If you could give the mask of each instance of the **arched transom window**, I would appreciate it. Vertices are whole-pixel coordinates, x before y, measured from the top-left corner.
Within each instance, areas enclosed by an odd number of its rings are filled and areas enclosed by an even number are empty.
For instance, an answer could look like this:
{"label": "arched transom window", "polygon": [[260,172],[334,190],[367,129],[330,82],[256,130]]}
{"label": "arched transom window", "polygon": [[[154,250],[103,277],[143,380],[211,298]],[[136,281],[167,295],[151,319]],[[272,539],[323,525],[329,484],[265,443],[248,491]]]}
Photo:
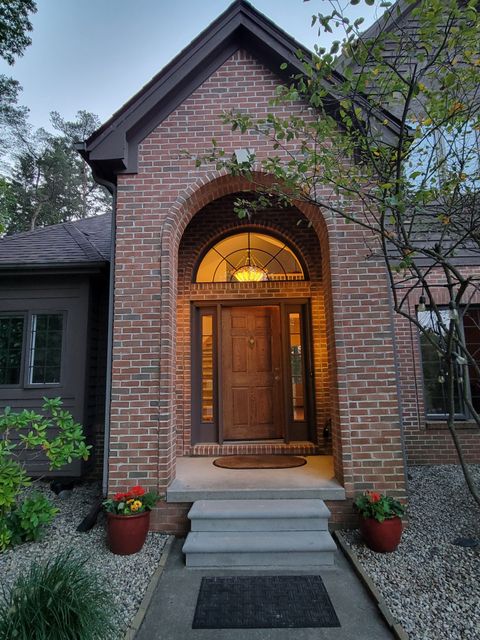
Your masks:
{"label": "arched transom window", "polygon": [[252,231],[238,233],[229,236],[216,243],[204,256],[198,268],[195,281],[199,283],[208,282],[250,282],[304,280],[305,275],[299,260],[292,250],[281,240],[269,235]]}

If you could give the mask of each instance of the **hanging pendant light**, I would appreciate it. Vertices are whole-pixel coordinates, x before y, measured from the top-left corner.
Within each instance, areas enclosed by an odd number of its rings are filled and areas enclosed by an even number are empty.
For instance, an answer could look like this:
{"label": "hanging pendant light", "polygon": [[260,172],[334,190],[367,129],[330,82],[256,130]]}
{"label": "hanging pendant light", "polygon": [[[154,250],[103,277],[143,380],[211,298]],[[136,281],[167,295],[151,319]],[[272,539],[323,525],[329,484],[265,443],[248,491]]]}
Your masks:
{"label": "hanging pendant light", "polygon": [[248,233],[248,245],[246,258],[244,263],[235,269],[232,275],[238,282],[257,282],[268,280],[266,271],[256,264],[255,261],[251,255],[250,240],[250,233]]}
{"label": "hanging pendant light", "polygon": [[266,274],[261,268],[251,264],[249,265],[245,265],[241,267],[234,271],[233,276],[237,281],[242,282],[256,282],[268,280]]}

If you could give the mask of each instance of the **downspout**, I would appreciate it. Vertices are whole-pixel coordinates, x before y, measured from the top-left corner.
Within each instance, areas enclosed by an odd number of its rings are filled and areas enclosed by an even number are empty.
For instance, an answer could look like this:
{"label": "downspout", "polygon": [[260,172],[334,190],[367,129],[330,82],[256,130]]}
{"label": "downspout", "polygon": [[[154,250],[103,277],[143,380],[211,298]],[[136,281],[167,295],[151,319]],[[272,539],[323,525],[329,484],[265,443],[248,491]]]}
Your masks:
{"label": "downspout", "polygon": [[[109,281],[108,321],[107,344],[106,380],[105,391],[105,418],[104,441],[103,459],[102,468],[102,495],[105,499],[108,495],[108,465],[110,442],[110,413],[112,378],[112,359],[113,337],[114,285],[115,280],[114,275],[115,253],[115,220],[117,196],[117,189],[115,183],[104,179],[97,175],[92,166],[92,173],[94,178],[97,183],[105,187],[112,194],[111,247]],[[89,530],[95,525],[98,515],[102,508],[103,499],[99,499],[92,507],[88,515],[85,517],[77,528],[77,531],[84,532]],[[77,145],[77,149],[81,154],[85,143]]]}
{"label": "downspout", "polygon": [[109,469],[110,429],[111,404],[112,374],[113,334],[114,306],[115,266],[116,217],[117,187],[115,183],[104,179],[98,176],[92,167],[92,173],[94,178],[97,183],[105,187],[112,195],[111,247],[110,261],[109,282],[108,321],[107,344],[106,379],[105,398],[105,419],[104,442],[102,472],[102,495],[107,498],[108,492]]}
{"label": "downspout", "polygon": [[396,386],[397,400],[399,411],[399,422],[401,442],[404,474],[405,485],[408,490],[407,458],[404,429],[403,404],[401,391],[400,368],[400,361],[398,351],[397,337],[395,329],[393,297],[392,291],[389,282],[387,285],[390,322],[392,338],[393,352]]}

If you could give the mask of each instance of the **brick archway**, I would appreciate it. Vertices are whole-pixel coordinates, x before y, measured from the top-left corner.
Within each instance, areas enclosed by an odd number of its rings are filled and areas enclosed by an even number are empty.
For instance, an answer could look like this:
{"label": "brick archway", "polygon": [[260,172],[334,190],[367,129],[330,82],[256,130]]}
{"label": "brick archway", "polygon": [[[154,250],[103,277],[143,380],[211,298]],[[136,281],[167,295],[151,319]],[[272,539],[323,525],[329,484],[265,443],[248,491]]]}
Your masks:
{"label": "brick archway", "polygon": [[[165,221],[162,231],[163,240],[161,249],[162,301],[169,300],[162,311],[162,345],[166,345],[166,353],[162,354],[161,367],[163,384],[164,408],[170,407],[170,411],[165,411],[165,419],[169,420],[168,415],[178,414],[175,404],[174,390],[177,386],[174,375],[169,376],[169,372],[175,372],[178,367],[176,359],[175,338],[177,334],[177,320],[175,311],[177,303],[178,279],[178,255],[180,244],[185,230],[196,215],[210,203],[233,193],[252,191],[252,184],[244,179],[227,175],[211,175],[201,180],[173,205]],[[329,233],[335,233],[335,221],[331,218],[327,221],[317,207],[305,203],[297,202],[295,207],[305,219],[309,221],[320,245],[322,290],[326,303],[325,351],[329,354],[317,365],[319,369],[323,369],[323,375],[328,375],[329,401],[330,406],[329,415],[332,421],[332,446],[335,464],[335,474],[338,480],[344,481],[344,470],[343,451],[349,449],[349,432],[342,433],[337,391],[342,385],[338,383],[337,376],[342,373],[336,366],[328,367],[328,362],[337,362],[337,348],[335,342],[332,296],[330,278],[333,257],[329,244]],[[269,177],[262,174],[255,174],[254,179],[268,184]],[[183,447],[184,443],[174,442],[172,437],[171,446],[172,452],[176,450],[177,444]],[[171,453],[171,477],[174,476],[173,464],[176,453]],[[169,401],[165,395],[167,384],[170,389]],[[165,431],[169,428],[165,425]]]}
{"label": "brick archway", "polygon": [[[175,475],[176,445],[176,370],[178,263],[180,242],[187,226],[198,212],[210,202],[232,193],[251,190],[251,184],[241,178],[209,173],[182,192],[182,184],[163,194],[157,182],[149,187],[148,205],[131,193],[144,178],[140,175],[121,178],[117,207],[117,232],[115,266],[115,307],[113,343],[110,460],[110,491],[120,490],[127,484],[140,482],[164,492]],[[342,482],[349,497],[365,488],[374,487],[400,496],[404,496],[404,472],[391,312],[384,264],[374,259],[366,261],[367,250],[363,233],[358,227],[324,214],[317,207],[298,202],[295,207],[311,222],[320,246],[322,279],[324,286],[329,383],[336,479]],[[268,182],[268,176],[257,175],[256,179]],[[181,191],[183,195],[170,201]]]}

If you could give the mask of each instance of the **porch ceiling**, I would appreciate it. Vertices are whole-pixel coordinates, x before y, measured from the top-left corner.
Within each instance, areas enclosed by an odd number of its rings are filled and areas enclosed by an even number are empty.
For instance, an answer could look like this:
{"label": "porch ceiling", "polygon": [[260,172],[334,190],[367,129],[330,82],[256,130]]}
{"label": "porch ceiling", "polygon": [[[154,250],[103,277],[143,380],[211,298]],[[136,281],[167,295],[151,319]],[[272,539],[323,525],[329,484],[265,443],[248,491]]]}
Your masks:
{"label": "porch ceiling", "polygon": [[333,456],[308,456],[306,466],[286,469],[260,469],[236,470],[219,468],[213,465],[214,457],[179,457],[176,463],[176,476],[167,490],[167,502],[192,502],[202,499],[297,499],[316,498],[324,500],[345,500],[345,490],[334,477]]}

